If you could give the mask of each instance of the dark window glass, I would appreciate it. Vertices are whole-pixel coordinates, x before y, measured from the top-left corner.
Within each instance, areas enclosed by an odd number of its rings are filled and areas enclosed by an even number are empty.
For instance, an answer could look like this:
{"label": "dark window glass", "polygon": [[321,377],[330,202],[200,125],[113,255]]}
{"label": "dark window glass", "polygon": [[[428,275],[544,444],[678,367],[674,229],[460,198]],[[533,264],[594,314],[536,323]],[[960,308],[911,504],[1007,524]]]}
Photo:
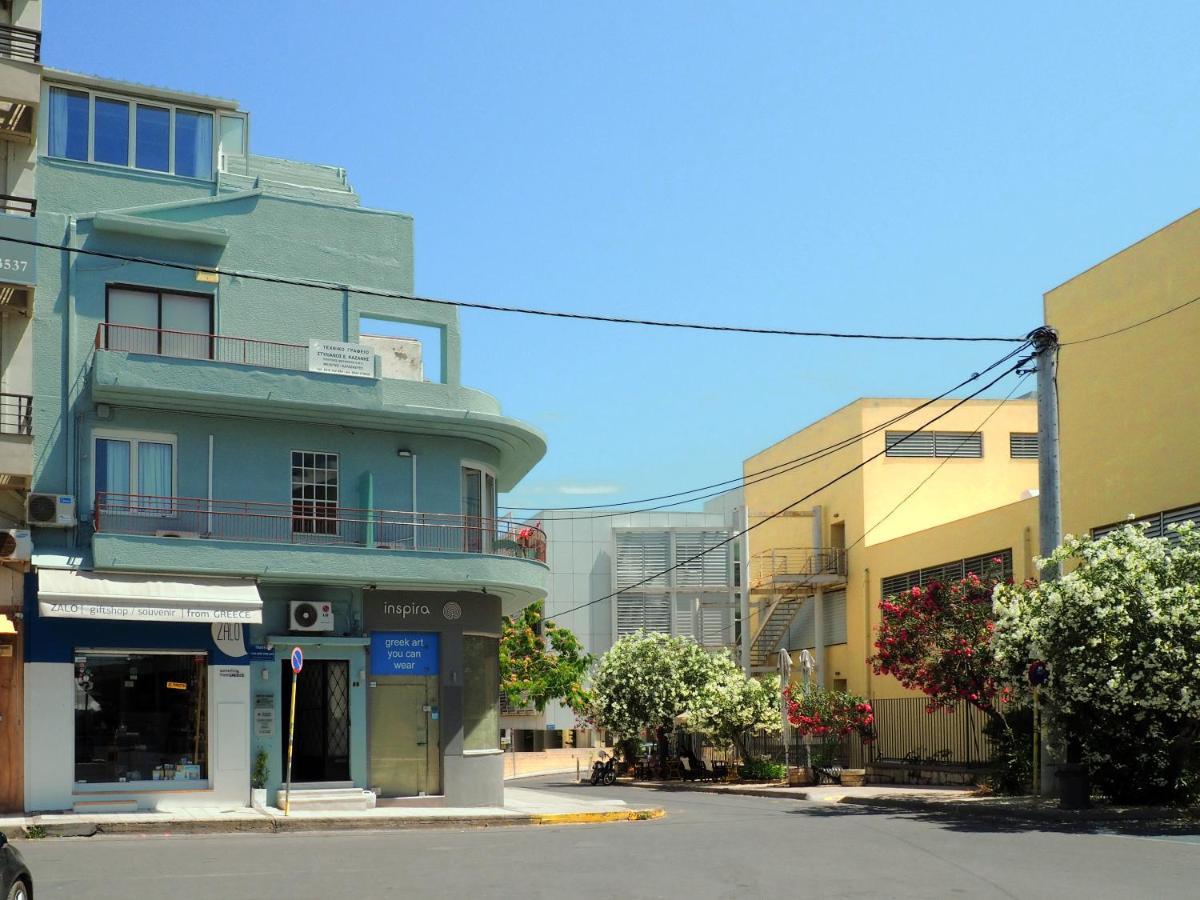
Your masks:
{"label": "dark window glass", "polygon": [[88,157],[89,97],[87,93],[56,88],[50,90],[50,109],[48,139],[50,156],[86,161]]}
{"label": "dark window glass", "polygon": [[138,104],[137,108],[135,140],[136,150],[136,166],[140,168],[168,172],[169,162],[170,113],[168,109]]}
{"label": "dark window glass", "polygon": [[205,654],[116,653],[100,651],[79,651],[75,658],[75,781],[91,783],[147,782],[151,781],[194,782],[207,778],[207,667]]}
{"label": "dark window glass", "polygon": [[127,166],[129,162],[129,104],[126,102],[97,97],[95,101],[95,126],[93,156],[94,161]]}

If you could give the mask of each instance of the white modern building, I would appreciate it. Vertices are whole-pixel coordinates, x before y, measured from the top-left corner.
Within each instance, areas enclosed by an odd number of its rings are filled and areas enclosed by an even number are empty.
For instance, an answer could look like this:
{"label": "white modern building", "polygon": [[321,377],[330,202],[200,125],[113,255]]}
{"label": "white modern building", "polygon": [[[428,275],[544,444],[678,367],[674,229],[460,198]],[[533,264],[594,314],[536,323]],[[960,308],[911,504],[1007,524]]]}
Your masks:
{"label": "white modern building", "polygon": [[[729,648],[735,652],[739,633],[739,540],[730,540],[741,528],[740,491],[711,499],[703,511],[622,512],[609,509],[546,510],[532,518],[545,530],[551,577],[546,616],[576,634],[588,652],[599,657],[621,637],[641,629],[688,636],[711,649]],[[549,749],[592,741],[592,734],[577,727],[574,712],[553,704],[542,715],[531,709],[519,710],[503,704],[501,725],[517,751]]]}

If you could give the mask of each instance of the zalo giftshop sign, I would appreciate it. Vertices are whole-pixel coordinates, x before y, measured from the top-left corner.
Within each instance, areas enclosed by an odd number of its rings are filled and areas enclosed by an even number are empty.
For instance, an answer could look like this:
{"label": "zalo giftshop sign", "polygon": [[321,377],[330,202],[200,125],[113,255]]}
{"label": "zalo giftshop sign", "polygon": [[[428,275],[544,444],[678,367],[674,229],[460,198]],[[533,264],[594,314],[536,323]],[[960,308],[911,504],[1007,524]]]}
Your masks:
{"label": "zalo giftshop sign", "polygon": [[434,632],[373,632],[371,639],[371,676],[435,676],[439,674],[439,634]]}

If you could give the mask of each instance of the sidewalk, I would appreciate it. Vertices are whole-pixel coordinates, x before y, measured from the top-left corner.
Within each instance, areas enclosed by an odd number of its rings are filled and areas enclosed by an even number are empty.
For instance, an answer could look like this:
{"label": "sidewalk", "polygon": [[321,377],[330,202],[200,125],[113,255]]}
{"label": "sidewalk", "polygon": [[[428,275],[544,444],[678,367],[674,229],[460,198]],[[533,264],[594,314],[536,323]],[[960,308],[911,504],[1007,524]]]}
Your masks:
{"label": "sidewalk", "polygon": [[582,800],[569,795],[526,788],[506,787],[504,807],[460,808],[417,807],[380,807],[370,810],[293,812],[289,817],[275,807],[260,811],[249,808],[226,809],[204,808],[174,811],[118,814],[47,814],[24,817],[0,817],[0,831],[11,837],[85,837],[100,834],[180,834],[302,831],[423,829],[438,828],[453,829],[521,825],[553,825],[645,820],[664,816],[663,809],[648,805],[634,807],[621,800]]}
{"label": "sidewalk", "polygon": [[1084,810],[1060,810],[1056,799],[1025,796],[1009,797],[980,794],[973,788],[879,785],[848,787],[838,785],[798,787],[764,784],[714,784],[674,782],[626,782],[619,782],[634,787],[667,791],[687,791],[838,804],[885,810],[894,810],[1060,824],[1103,822],[1132,822],[1197,821],[1198,811],[1166,807],[1118,807],[1100,804]]}

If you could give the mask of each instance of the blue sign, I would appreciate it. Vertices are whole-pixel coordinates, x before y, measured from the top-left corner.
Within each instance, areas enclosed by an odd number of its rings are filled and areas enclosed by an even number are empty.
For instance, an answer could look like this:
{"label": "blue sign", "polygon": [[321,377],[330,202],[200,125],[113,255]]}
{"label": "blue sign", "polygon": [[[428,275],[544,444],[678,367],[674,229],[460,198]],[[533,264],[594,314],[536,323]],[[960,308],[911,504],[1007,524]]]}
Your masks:
{"label": "blue sign", "polygon": [[248,651],[249,657],[252,661],[265,662],[275,661],[275,652],[273,648],[263,644],[251,644]]}
{"label": "blue sign", "polygon": [[371,636],[371,676],[435,676],[439,674],[439,634],[432,632],[374,632]]}
{"label": "blue sign", "polygon": [[298,675],[301,671],[303,666],[303,654],[301,648],[297,646],[293,648],[291,655],[291,666],[294,673]]}

